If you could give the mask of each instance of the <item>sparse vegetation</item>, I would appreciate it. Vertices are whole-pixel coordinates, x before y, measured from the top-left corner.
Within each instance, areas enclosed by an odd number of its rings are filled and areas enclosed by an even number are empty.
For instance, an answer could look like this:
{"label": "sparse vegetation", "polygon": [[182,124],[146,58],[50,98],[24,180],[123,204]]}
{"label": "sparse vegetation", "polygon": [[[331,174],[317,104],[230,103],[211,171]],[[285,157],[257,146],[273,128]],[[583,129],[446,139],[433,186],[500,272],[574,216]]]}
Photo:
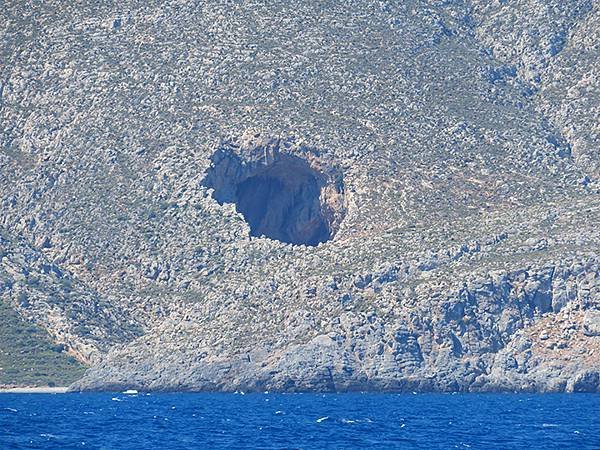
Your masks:
{"label": "sparse vegetation", "polygon": [[0,321],[2,325],[0,329],[0,385],[41,386],[67,386],[82,376],[86,368],[72,356],[65,352],[64,345],[54,343],[45,331],[25,321],[12,309],[7,305],[0,301]]}

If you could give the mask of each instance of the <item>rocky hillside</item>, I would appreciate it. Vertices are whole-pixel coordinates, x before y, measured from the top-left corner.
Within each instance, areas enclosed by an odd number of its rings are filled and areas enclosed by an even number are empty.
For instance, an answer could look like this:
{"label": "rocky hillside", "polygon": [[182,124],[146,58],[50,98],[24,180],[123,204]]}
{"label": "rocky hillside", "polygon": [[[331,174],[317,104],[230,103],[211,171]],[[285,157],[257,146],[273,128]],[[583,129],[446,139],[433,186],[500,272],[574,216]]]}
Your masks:
{"label": "rocky hillside", "polygon": [[20,318],[14,310],[0,302],[0,317],[2,324],[0,331],[0,386],[4,387],[16,385],[37,386],[41,385],[60,386],[65,386],[80,378],[85,371],[85,367],[76,360],[73,356],[66,353],[64,345],[54,344],[49,336],[37,327]]}
{"label": "rocky hillside", "polygon": [[0,12],[0,296],[3,302],[91,368],[71,387],[76,390],[127,388],[150,390],[446,390],[600,391],[600,284],[599,5],[590,0],[432,1],[256,2],[166,1],[47,2],[32,4],[8,0]]}

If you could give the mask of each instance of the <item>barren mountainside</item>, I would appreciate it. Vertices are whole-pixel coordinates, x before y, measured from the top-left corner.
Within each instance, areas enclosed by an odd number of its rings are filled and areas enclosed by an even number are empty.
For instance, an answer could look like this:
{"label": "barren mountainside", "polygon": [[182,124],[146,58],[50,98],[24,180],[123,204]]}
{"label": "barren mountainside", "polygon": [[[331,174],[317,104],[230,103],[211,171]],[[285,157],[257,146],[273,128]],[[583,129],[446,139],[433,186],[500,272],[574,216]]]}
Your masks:
{"label": "barren mountainside", "polygon": [[[67,353],[90,367],[71,389],[220,390],[600,391],[600,6],[593,0],[297,1],[205,1],[199,0],[68,2],[7,0],[0,10],[0,293],[2,320],[13,325],[24,321],[51,338],[65,359],[55,365],[73,364]],[[25,340],[2,338],[3,354],[27,351]],[[16,372],[14,385],[30,381]]]}

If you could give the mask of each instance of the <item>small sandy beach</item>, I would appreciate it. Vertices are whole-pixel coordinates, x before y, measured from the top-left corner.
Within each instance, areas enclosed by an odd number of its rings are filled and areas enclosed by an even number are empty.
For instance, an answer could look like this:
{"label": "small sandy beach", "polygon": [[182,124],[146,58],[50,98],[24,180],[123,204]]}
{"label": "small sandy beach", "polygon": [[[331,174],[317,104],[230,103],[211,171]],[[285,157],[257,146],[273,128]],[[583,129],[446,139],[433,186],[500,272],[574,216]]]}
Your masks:
{"label": "small sandy beach", "polygon": [[49,394],[47,393],[58,394],[66,393],[69,387],[0,387],[0,393],[17,393],[21,394],[38,393]]}

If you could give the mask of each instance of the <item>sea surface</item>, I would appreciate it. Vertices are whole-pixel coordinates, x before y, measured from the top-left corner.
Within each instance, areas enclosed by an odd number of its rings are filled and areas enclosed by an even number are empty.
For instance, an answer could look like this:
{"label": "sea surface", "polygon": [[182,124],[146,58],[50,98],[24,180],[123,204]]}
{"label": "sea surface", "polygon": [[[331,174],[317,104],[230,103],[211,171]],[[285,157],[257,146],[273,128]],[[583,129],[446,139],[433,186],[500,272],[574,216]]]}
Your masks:
{"label": "sea surface", "polygon": [[556,449],[600,449],[600,395],[449,394],[176,394],[87,393],[83,394],[0,394],[0,449],[136,449],[314,448],[493,449],[525,448]]}

